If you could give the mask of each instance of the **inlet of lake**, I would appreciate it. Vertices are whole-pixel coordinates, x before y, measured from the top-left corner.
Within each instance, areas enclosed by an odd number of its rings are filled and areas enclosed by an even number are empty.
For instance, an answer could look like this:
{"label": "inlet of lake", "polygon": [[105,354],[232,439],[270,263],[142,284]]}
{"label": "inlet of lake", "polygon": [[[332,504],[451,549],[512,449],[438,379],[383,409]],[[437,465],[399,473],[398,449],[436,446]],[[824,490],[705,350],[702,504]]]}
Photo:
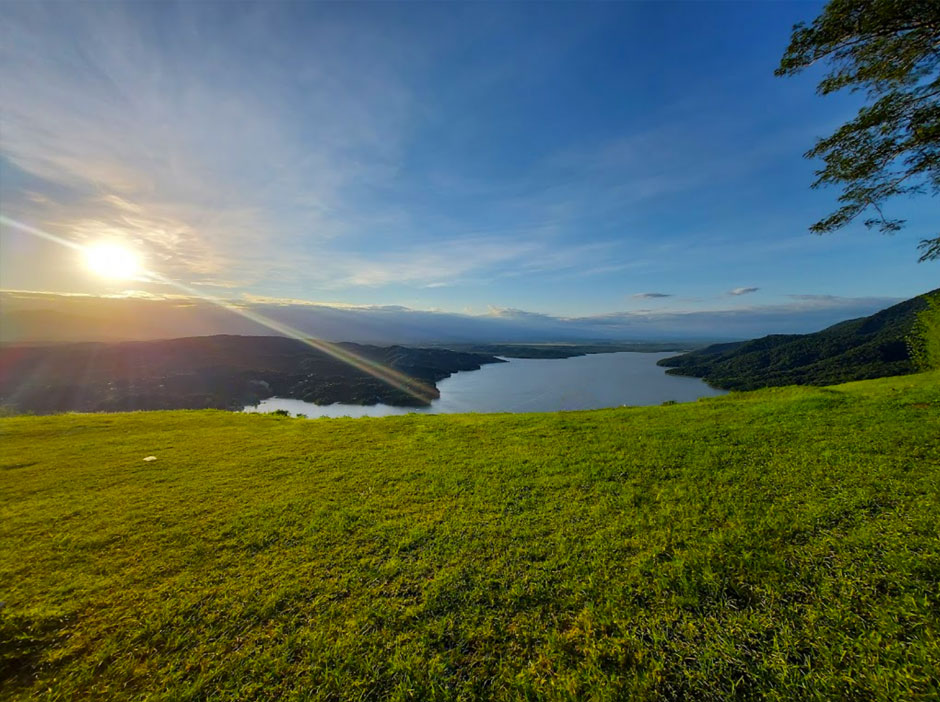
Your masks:
{"label": "inlet of lake", "polygon": [[266,413],[281,410],[310,417],[372,417],[418,413],[447,413],[544,412],[594,409],[625,406],[658,405],[668,401],[685,402],[725,393],[696,378],[667,375],[664,368],[656,365],[656,361],[676,354],[658,353],[619,352],[606,354],[593,354],[562,359],[507,359],[506,363],[486,364],[480,370],[459,372],[437,383],[441,396],[425,408],[399,407],[379,404],[370,406],[343,404],[319,405],[298,400],[273,397],[265,400],[256,406],[247,406],[243,411]]}

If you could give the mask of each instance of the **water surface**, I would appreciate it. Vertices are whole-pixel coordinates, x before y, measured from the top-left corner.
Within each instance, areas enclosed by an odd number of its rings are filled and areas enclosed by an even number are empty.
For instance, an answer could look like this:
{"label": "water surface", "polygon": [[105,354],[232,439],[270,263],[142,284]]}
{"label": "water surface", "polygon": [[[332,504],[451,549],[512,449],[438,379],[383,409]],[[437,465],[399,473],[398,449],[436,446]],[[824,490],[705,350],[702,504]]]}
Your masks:
{"label": "water surface", "polygon": [[408,408],[383,405],[366,406],[342,404],[320,405],[292,399],[272,398],[245,408],[245,412],[270,412],[280,409],[310,417],[340,417],[385,416],[412,413],[515,412],[542,412],[593,409],[631,405],[657,405],[667,401],[685,402],[725,393],[695,378],[666,375],[665,369],[656,365],[657,360],[676,354],[622,352],[606,354],[595,354],[565,359],[510,359],[505,363],[485,365],[480,370],[460,372],[437,383],[441,396],[426,408]]}

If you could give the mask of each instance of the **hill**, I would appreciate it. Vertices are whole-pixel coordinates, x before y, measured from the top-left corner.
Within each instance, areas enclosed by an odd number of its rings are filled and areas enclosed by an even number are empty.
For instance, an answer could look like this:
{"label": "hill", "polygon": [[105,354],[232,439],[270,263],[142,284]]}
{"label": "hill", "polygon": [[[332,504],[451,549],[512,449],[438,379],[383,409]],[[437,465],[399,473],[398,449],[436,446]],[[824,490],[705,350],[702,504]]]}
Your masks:
{"label": "hill", "polygon": [[204,411],[0,418],[3,451],[0,466],[0,699],[49,699],[598,700],[932,700],[940,693],[940,375],[932,373],[820,388],[772,389],[674,406],[535,415],[452,415],[353,420],[308,420]]}
{"label": "hill", "polygon": [[220,335],[155,341],[0,347],[0,404],[19,412],[50,413],[66,411],[110,411],[207,408],[236,409],[274,395],[318,403],[385,404],[404,406],[423,406],[439,395],[435,383],[457,371],[480,369],[482,364],[502,362],[491,355],[444,350],[340,344],[333,346],[360,359],[358,364],[373,362],[406,376],[420,392],[411,393],[378,379],[367,372],[297,340],[283,337],[252,337]]}
{"label": "hill", "polygon": [[[866,317],[845,321],[815,333],[795,335],[772,335],[750,341],[718,344],[660,361],[659,365],[669,367],[668,373],[702,378],[715,387],[732,390],[744,390],[796,384],[823,385],[906,374],[914,371],[906,340],[911,331],[917,313],[926,307],[925,296],[918,296]],[[939,289],[926,295],[940,293]]]}

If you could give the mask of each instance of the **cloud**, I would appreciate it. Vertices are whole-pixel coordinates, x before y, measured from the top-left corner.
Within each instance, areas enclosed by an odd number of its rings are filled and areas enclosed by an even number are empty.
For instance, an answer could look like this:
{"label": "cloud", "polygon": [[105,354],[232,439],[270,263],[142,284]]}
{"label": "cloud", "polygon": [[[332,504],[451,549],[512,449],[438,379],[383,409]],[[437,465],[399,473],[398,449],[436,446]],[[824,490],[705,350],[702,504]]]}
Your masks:
{"label": "cloud", "polygon": [[838,296],[827,294],[790,294],[786,296],[792,299],[810,302],[828,303],[835,302],[841,299],[845,299]]}
{"label": "cloud", "polygon": [[[403,52],[400,32],[365,14],[353,21],[341,12],[292,26],[279,6],[252,5],[240,21],[220,22],[221,6],[191,4],[160,6],[165,20],[180,30],[157,40],[147,26],[153,20],[135,5],[71,5],[56,7],[35,3],[0,7],[4,43],[0,76],[0,157],[13,176],[4,178],[4,211],[71,241],[126,240],[141,250],[149,268],[187,284],[294,296],[356,287],[411,286],[429,289],[519,276],[603,274],[629,265],[612,260],[610,244],[565,241],[558,228],[566,209],[537,182],[522,178],[515,189],[491,180],[465,201],[451,188],[428,191],[423,174],[401,173],[401,155],[413,133],[415,111],[425,109],[413,93],[412,70],[428,60],[434,49],[420,44]],[[206,35],[215,36],[211,52],[203,46]],[[537,197],[519,196],[518,189],[540,193]],[[489,202],[481,216],[480,200]]]}
{"label": "cloud", "polygon": [[[563,298],[570,309],[601,309],[635,290],[701,285],[717,270],[739,270],[769,286],[765,261],[805,254],[803,247],[841,246],[841,239],[793,235],[792,207],[778,213],[750,189],[733,215],[706,204],[722,185],[754,169],[772,150],[790,148],[762,117],[782,113],[727,110],[727,100],[712,100],[714,86],[682,92],[682,99],[657,101],[623,119],[602,107],[622,92],[621,79],[599,87],[598,100],[565,112],[565,127],[530,128],[546,103],[578,93],[582,50],[607,36],[592,12],[548,19],[523,35],[513,30],[525,10],[426,12],[420,7],[246,3],[233,12],[226,3],[47,3],[0,3],[0,193],[4,214],[75,242],[116,237],[140,247],[149,268],[169,278],[232,298],[249,291],[274,297],[433,302],[455,308],[493,301],[545,310]],[[3,274],[7,287],[99,291],[107,284],[91,279],[51,244],[8,245],[16,233],[3,231]],[[666,307],[689,302],[662,291],[635,294],[635,306]],[[500,25],[512,40],[479,43]],[[468,49],[482,45],[497,47],[495,53]],[[576,285],[592,276],[597,285]]]}
{"label": "cloud", "polygon": [[515,308],[503,308],[494,306],[490,306],[486,315],[487,317],[510,320],[524,321],[550,322],[554,323],[558,322],[560,318],[542,313],[532,312]]}
{"label": "cloud", "polygon": [[[311,335],[335,341],[354,341],[367,343],[510,342],[608,340],[694,340],[745,339],[773,333],[804,333],[818,330],[838,322],[870,314],[899,301],[887,298],[842,298],[799,300],[784,304],[756,306],[734,309],[677,312],[635,311],[580,317],[562,317],[512,308],[491,307],[484,315],[452,313],[388,305],[371,306],[259,297],[232,299],[234,305]],[[133,297],[115,298],[0,292],[0,309],[4,315],[0,330],[5,341],[139,339],[224,334],[271,335],[275,331],[198,298],[158,300]]]}
{"label": "cloud", "polygon": [[760,289],[757,287],[739,287],[733,289],[728,292],[729,295],[736,296],[744,295],[753,293],[758,291]]}
{"label": "cloud", "polygon": [[442,278],[452,280],[487,269],[512,266],[517,262],[531,259],[540,253],[541,245],[536,241],[510,240],[494,237],[475,237],[443,241],[433,246],[412,246],[405,250],[387,254],[380,259],[360,253],[349,252],[333,260],[323,263],[336,283],[353,286],[378,286],[390,284],[438,284]]}
{"label": "cloud", "polygon": [[[285,28],[285,12],[256,4],[225,25],[227,36],[218,36],[220,5],[164,5],[160,11],[176,30],[156,38],[145,26],[152,20],[140,5],[30,5],[1,7],[4,45],[0,75],[2,158],[31,179],[30,192],[4,187],[4,209],[75,242],[111,236],[136,243],[165,275],[189,281],[202,277],[238,281],[243,288],[267,280],[302,279],[306,271],[316,270],[322,248],[313,246],[389,216],[359,208],[349,193],[353,188],[380,187],[393,175],[413,102],[400,76],[404,53],[395,48],[395,40],[373,22],[320,22]],[[206,51],[206,31],[216,37]]]}

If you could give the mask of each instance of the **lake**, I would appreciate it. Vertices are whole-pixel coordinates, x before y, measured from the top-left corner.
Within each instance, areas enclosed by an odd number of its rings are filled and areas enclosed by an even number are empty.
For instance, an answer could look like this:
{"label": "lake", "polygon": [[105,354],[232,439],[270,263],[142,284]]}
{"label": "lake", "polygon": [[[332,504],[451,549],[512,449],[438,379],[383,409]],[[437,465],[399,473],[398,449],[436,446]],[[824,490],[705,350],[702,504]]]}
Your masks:
{"label": "lake", "polygon": [[668,401],[685,402],[725,393],[696,378],[666,375],[665,369],[656,365],[656,361],[676,354],[621,352],[606,354],[594,354],[564,359],[510,359],[505,363],[484,365],[480,370],[459,372],[437,383],[441,396],[426,408],[411,408],[382,405],[367,406],[340,404],[320,405],[292,399],[270,398],[255,406],[247,406],[243,411],[264,413],[282,409],[293,415],[304,414],[310,417],[352,417],[401,415],[410,413],[519,412],[543,412],[605,408],[626,405],[658,405]]}

